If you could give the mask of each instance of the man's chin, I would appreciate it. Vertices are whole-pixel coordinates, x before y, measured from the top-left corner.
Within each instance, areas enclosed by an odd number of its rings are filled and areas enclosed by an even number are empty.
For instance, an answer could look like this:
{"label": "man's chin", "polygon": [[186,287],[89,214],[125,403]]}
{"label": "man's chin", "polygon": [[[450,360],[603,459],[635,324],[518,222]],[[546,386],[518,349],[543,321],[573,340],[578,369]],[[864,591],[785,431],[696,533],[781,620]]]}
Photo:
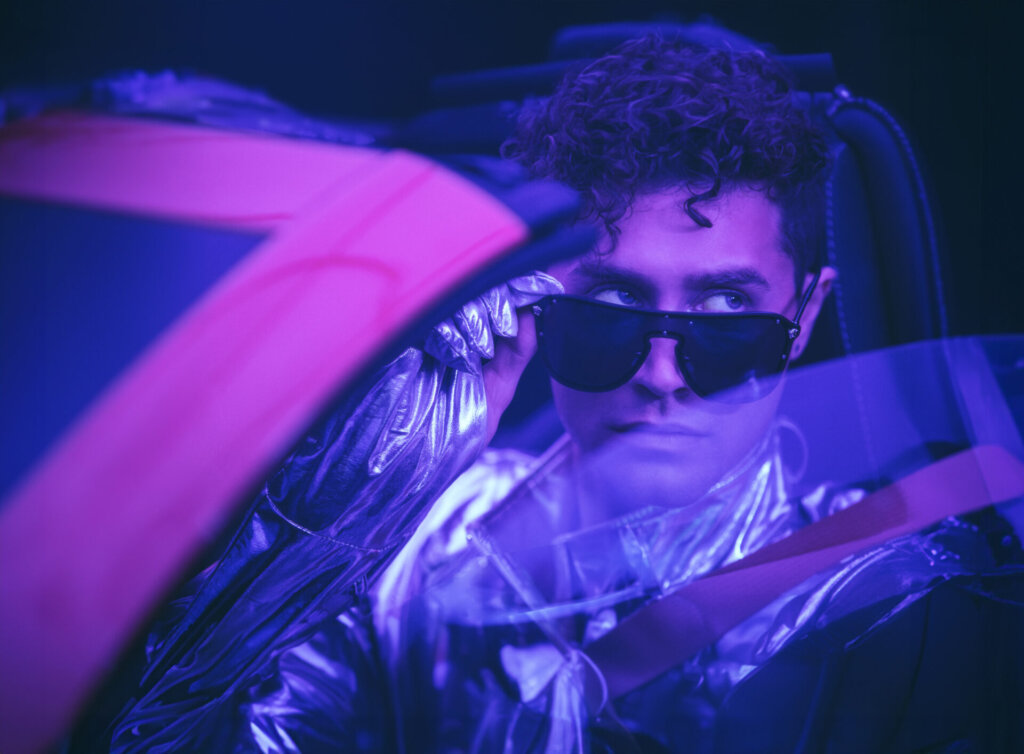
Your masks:
{"label": "man's chin", "polygon": [[611,438],[600,446],[581,456],[578,468],[587,505],[594,507],[583,517],[592,521],[616,517],[650,506],[669,508],[685,507],[698,501],[720,476],[709,454],[707,439],[691,436],[658,436],[651,434],[630,432]]}

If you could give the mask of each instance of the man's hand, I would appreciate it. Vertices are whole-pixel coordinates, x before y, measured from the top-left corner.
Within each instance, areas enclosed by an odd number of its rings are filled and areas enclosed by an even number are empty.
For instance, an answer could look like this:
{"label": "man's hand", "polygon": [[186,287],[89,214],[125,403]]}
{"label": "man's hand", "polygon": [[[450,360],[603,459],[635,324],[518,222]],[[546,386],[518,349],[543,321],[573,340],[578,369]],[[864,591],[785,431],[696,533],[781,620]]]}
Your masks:
{"label": "man's hand", "polygon": [[534,316],[528,307],[517,310],[518,320],[518,333],[513,337],[501,337],[496,340],[493,358],[484,363],[482,367],[487,408],[486,440],[488,444],[495,434],[502,415],[509,405],[513,397],[520,378],[526,366],[537,350],[537,340]]}
{"label": "man's hand", "polygon": [[493,436],[503,413],[510,403],[523,370],[536,351],[537,345],[534,318],[528,307],[545,296],[563,292],[561,284],[547,274],[536,272],[530,275],[519,277],[493,289],[463,306],[452,318],[436,326],[425,346],[426,351],[446,365],[470,374],[482,374],[487,407],[486,438],[488,443]]}

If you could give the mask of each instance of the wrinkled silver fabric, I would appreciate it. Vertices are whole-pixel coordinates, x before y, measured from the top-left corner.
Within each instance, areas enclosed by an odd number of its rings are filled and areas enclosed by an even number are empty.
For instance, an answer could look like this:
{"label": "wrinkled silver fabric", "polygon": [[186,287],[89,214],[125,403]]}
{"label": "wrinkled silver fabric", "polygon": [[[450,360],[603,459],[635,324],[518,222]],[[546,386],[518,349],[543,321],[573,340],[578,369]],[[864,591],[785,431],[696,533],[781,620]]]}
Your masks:
{"label": "wrinkled silver fabric", "polygon": [[[396,715],[390,679],[404,677],[399,668],[391,667],[382,658],[396,658],[399,648],[388,641],[405,635],[398,611],[374,611],[365,603],[323,624],[311,639],[279,656],[273,676],[261,686],[253,688],[245,698],[231,722],[234,746],[240,751],[257,751],[271,754],[346,750],[364,752],[398,751],[400,736],[396,726],[414,715],[423,726],[432,724],[426,707],[413,706]],[[513,486],[531,470],[535,460],[519,452],[489,450],[442,495],[412,538],[382,575],[374,590],[380,601],[402,603],[422,588],[423,571],[418,567],[426,562],[441,568],[465,539],[466,522],[504,498]]]}
{"label": "wrinkled silver fabric", "polygon": [[[269,706],[287,718],[288,684],[273,690],[281,653],[312,635],[318,625],[343,615],[347,635],[341,642],[325,640],[332,648],[330,662],[314,661],[310,671],[338,678],[368,674],[373,660],[358,638],[368,587],[408,538],[433,502],[480,453],[485,440],[486,404],[480,363],[493,353],[494,338],[515,334],[516,309],[560,288],[552,279],[541,274],[519,278],[482,296],[440,327],[425,352],[411,347],[381,371],[368,393],[330,413],[299,444],[253,502],[222,556],[185,586],[181,594],[164,612],[146,647],[147,665],[137,693],[116,722],[111,749],[117,752],[201,751],[274,750],[239,714],[246,709],[258,716]],[[279,666],[299,679],[313,651],[286,653]],[[358,719],[358,699],[327,693],[339,705],[334,712],[339,719]],[[291,706],[300,718],[309,713]]]}
{"label": "wrinkled silver fabric", "polygon": [[518,277],[494,288],[460,308],[453,317],[437,325],[428,337],[425,350],[446,364],[462,371],[479,374],[483,360],[493,358],[495,337],[514,338],[518,332],[517,309],[535,302],[548,295],[564,292],[558,280],[542,272],[536,272],[530,275]]}
{"label": "wrinkled silver fabric", "polygon": [[[567,572],[579,563],[590,576],[581,593],[538,596],[536,588],[492,568],[500,532],[486,545],[489,534],[473,523],[501,502],[517,482],[528,479],[529,505],[555,516],[566,503],[569,447],[566,437],[538,462],[514,451],[490,451],[442,496],[424,524],[380,580],[375,609],[376,631],[350,614],[347,623],[330,623],[312,640],[284,655],[275,678],[275,694],[246,709],[250,740],[264,742],[260,751],[304,751],[322,736],[353,736],[353,720],[364,740],[386,749],[499,751],[523,736],[521,707],[554,709],[552,730],[537,751],[578,750],[587,720],[580,692],[586,661],[583,655],[564,656],[564,639],[551,634],[551,624],[568,615],[589,614],[585,637],[591,641],[618,622],[609,606],[668,590],[860,498],[860,492],[809,495],[805,506],[787,503],[777,433],[767,438],[731,475],[708,494],[714,500],[699,519],[681,524],[674,512],[651,508],[629,517],[627,537],[617,524],[560,541],[554,548],[541,547],[536,555]],[[486,626],[515,625],[536,641],[521,648],[511,641],[497,651],[505,673],[520,683],[519,702],[494,680],[467,679],[466,666],[475,671],[482,660],[480,638]],[[352,656],[359,656],[364,667],[376,651],[394,695],[379,702],[394,709],[395,718],[353,712],[346,717],[331,713],[332,695],[319,693],[320,686],[348,690],[350,700],[367,700],[381,681],[351,673]],[[455,708],[465,713],[457,722],[442,719]],[[544,543],[547,533],[531,527],[529,534]],[[466,528],[475,531],[467,548]],[[305,717],[300,720],[293,711],[301,708]],[[587,595],[600,595],[600,601],[586,600]]]}
{"label": "wrinkled silver fabric", "polygon": [[[519,488],[521,509],[513,499],[498,503],[513,514],[502,519],[511,527],[528,520],[537,548],[510,549],[504,532],[469,523],[471,546],[461,550],[452,542],[447,549],[459,553],[423,578],[427,583],[399,609],[402,599],[393,595],[377,608],[392,615],[377,618],[385,633],[390,675],[397,690],[403,751],[474,751],[585,752],[606,739],[624,741],[640,730],[671,751],[706,750],[719,706],[746,677],[797,639],[869,607],[897,601],[875,618],[878,626],[927,595],[936,582],[970,576],[995,565],[979,528],[952,518],[925,534],[905,536],[855,556],[782,596],[678,668],[599,711],[587,703],[583,689],[596,670],[586,657],[586,646],[648,601],[861,499],[864,491],[819,488],[797,501],[788,497],[777,432],[710,494],[704,514],[691,521],[676,511],[649,508],[602,526],[549,538],[529,512],[555,511],[554,500],[565,506],[572,487],[559,478],[567,463],[567,447],[547,459],[540,472]],[[445,723],[433,728],[424,721],[427,711]],[[985,590],[975,581],[965,588]]]}
{"label": "wrinkled silver fabric", "polygon": [[[544,495],[559,496],[570,450],[565,440],[537,462],[513,451],[489,451],[446,492],[425,524],[380,581],[374,630],[367,612],[325,625],[313,640],[283,655],[275,682],[276,693],[246,708],[249,729],[241,734],[268,752],[328,751],[326,742],[353,741],[352,750],[515,752],[630,751],[601,745],[606,738],[631,741],[636,731],[644,731],[671,751],[706,750],[722,702],[747,676],[800,637],[893,597],[897,601],[876,616],[877,626],[926,598],[932,585],[992,567],[991,555],[979,527],[952,518],[924,534],[906,536],[862,553],[779,598],[692,659],[599,712],[586,704],[582,688],[590,672],[585,646],[651,598],[862,498],[861,489],[820,488],[787,504],[778,431],[716,491],[718,510],[701,521],[681,525],[675,512],[654,509],[523,552],[500,552],[501,531],[484,532],[479,520],[497,506],[514,505],[556,513]],[[562,592],[529,582],[530,560],[554,568]],[[695,550],[685,531],[698,533],[707,557],[693,570],[679,569],[677,558]],[[338,697],[364,706],[339,716]],[[546,537],[530,516],[531,534],[541,543]],[[986,584],[973,581],[962,588],[982,594]],[[357,671],[370,666],[369,656],[379,660],[368,676]],[[730,537],[746,542],[737,549]]]}
{"label": "wrinkled silver fabric", "polygon": [[[927,736],[939,725],[920,710],[904,716],[903,696],[879,711],[870,707],[875,692],[929,687],[958,668],[988,662],[983,686],[964,687],[967,697],[988,700],[979,709],[1014,703],[1020,686],[999,664],[1024,658],[1020,632],[991,630],[1024,622],[1024,559],[1012,528],[991,510],[987,520],[948,519],[927,530],[866,550],[811,578],[727,632],[713,645],[627,696],[594,706],[583,695],[584,679],[593,676],[586,645],[657,596],[857,500],[863,494],[852,478],[886,484],[858,454],[866,436],[841,429],[859,426],[866,414],[833,399],[846,378],[872,376],[884,433],[867,439],[892,441],[889,448],[921,451],[920,442],[938,438],[960,443],[961,412],[948,416],[948,428],[932,420],[943,410],[962,408],[924,400],[928,435],[902,413],[908,406],[892,388],[907,383],[919,398],[922,383],[911,366],[934,371],[936,350],[925,347],[861,359],[853,369],[824,366],[787,385],[821,438],[832,443],[827,463],[810,480],[841,467],[843,485],[817,483],[794,496],[794,482],[813,461],[813,453],[792,467],[783,446],[796,427],[780,421],[762,445],[710,492],[698,517],[651,505],[590,529],[565,531],[560,513],[574,504],[570,448],[565,440],[532,464],[520,454],[488,452],[447,491],[415,536],[378,582],[376,611],[365,598],[323,622],[300,644],[286,646],[241,686],[212,705],[202,736],[177,740],[209,744],[199,750],[285,752],[338,751],[699,751],[828,750],[828,740],[799,725],[845,719],[839,742],[856,751],[913,750],[895,738],[904,720],[924,721]],[[833,661],[911,617],[941,613],[944,598],[955,623],[961,609],[1004,610],[979,641],[959,641],[950,653],[922,659],[944,626],[941,617],[915,628],[920,650],[891,658],[902,675],[873,672],[871,694],[855,694],[852,718],[844,707],[852,698],[834,699]],[[1015,426],[993,424],[990,410],[966,442],[1013,442]],[[977,739],[929,739],[929,751],[998,750],[1012,732],[988,747]],[[807,675],[789,654],[805,645],[828,650],[810,655]],[[893,456],[898,478],[928,460]],[[768,739],[787,724],[800,736],[780,745]],[[998,357],[1019,375],[1020,351]],[[984,384],[979,364],[971,362],[971,385]],[[1020,719],[1012,707],[996,721]],[[919,659],[923,668],[920,685],[912,672]],[[732,746],[735,735],[747,735],[744,746]]]}
{"label": "wrinkled silver fabric", "polygon": [[[621,618],[616,606],[645,602],[743,556],[861,498],[860,491],[837,492],[816,491],[803,502],[789,499],[779,444],[780,429],[773,432],[704,497],[701,514],[694,518],[687,511],[650,506],[611,522],[567,535],[557,534],[557,513],[575,502],[570,444],[564,440],[520,490],[520,500],[504,500],[501,523],[468,524],[472,547],[428,577],[421,597],[407,596],[414,607],[404,609],[406,618],[389,624],[406,635],[387,637],[399,659],[392,670],[399,678],[410,676],[405,663],[423,631],[441,632],[433,640],[450,648],[459,640],[461,660],[450,661],[439,692],[443,709],[450,709],[450,695],[464,696],[466,688],[490,687],[475,700],[486,723],[465,738],[454,730],[437,742],[441,750],[461,750],[472,739],[480,752],[501,749],[513,742],[530,742],[529,751],[582,751],[590,719],[583,693],[588,667],[585,654],[574,650],[614,627]],[[478,676],[480,659],[463,654],[473,645],[479,653],[496,640],[487,634],[502,635],[498,656],[503,673],[516,684],[519,700]],[[517,521],[528,518],[537,548],[518,549]],[[538,718],[525,711],[546,711],[545,733],[536,741]],[[541,530],[535,510],[549,515],[553,530]],[[387,612],[405,600],[393,596],[377,609]],[[582,627],[579,636],[565,635],[566,619]]]}

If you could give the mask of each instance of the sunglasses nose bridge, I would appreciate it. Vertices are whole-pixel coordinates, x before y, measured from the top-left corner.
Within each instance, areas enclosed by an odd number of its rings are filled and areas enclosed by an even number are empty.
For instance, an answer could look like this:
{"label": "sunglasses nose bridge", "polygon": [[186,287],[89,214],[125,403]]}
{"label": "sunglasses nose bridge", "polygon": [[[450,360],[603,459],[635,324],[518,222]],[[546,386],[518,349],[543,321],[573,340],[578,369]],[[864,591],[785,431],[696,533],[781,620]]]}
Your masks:
{"label": "sunglasses nose bridge", "polygon": [[[689,388],[687,382],[680,368],[676,350],[683,341],[682,334],[668,330],[655,329],[647,332],[644,337],[646,344],[646,355],[635,377],[656,394],[669,394],[677,390]],[[658,346],[658,342],[664,342],[663,346]]]}
{"label": "sunglasses nose bridge", "polygon": [[647,328],[645,339],[649,341],[653,338],[660,338],[673,339],[680,343],[684,341],[684,335],[682,329],[682,324],[677,321],[677,317],[666,313],[659,313],[657,318],[646,322]]}
{"label": "sunglasses nose bridge", "polygon": [[674,340],[676,343],[675,347],[684,345],[685,341],[685,335],[679,323],[673,321],[673,319],[667,315],[663,315],[659,320],[649,323],[649,327],[644,336],[649,348],[652,346],[653,339],[659,339]]}

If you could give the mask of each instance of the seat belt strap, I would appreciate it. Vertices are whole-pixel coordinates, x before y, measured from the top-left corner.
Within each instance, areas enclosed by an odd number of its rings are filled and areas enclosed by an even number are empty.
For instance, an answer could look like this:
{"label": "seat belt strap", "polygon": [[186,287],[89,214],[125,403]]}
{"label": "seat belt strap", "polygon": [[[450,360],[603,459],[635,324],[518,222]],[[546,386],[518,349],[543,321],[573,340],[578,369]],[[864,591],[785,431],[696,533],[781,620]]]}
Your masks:
{"label": "seat belt strap", "polygon": [[988,445],[968,449],[930,465],[864,498],[861,502],[807,526],[786,537],[682,587],[637,611],[583,650],[603,675],[609,698],[619,697],[650,681],[689,658],[766,605],[815,574],[857,552],[929,526],[947,518],[1024,496],[1024,464],[1000,446]]}

